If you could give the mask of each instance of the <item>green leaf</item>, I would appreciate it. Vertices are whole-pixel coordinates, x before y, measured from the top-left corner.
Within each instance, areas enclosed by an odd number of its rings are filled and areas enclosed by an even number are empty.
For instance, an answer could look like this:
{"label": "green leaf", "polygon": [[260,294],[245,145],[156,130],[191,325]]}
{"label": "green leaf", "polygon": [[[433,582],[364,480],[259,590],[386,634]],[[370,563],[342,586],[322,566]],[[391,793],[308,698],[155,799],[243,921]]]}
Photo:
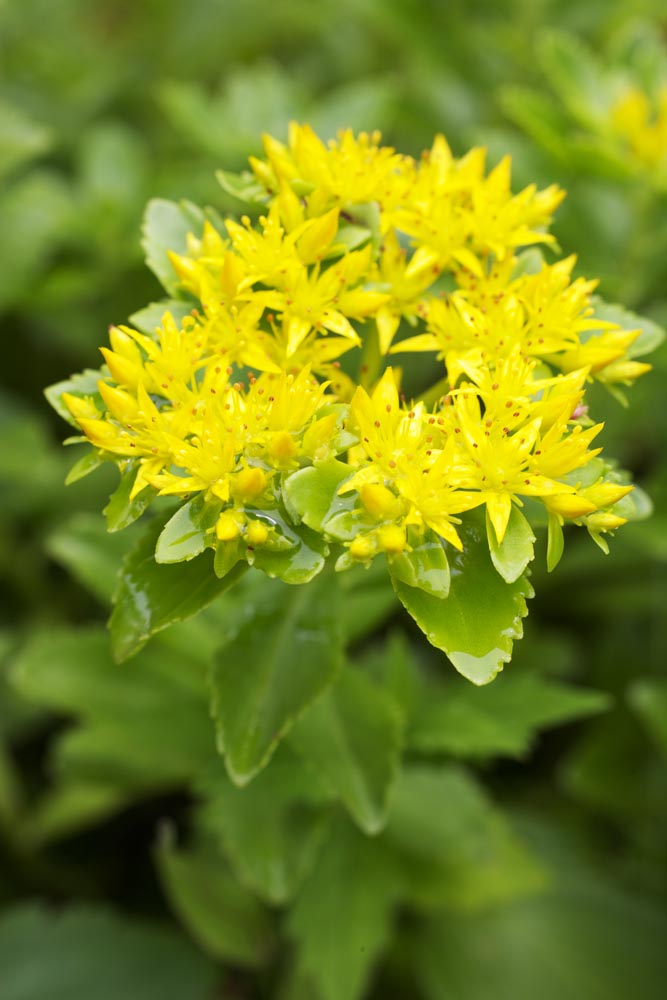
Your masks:
{"label": "green leaf", "polygon": [[79,905],[49,910],[32,903],[4,911],[0,921],[0,959],[3,1000],[119,1000],[184,1000],[211,1000],[217,975],[216,968],[179,935],[166,928],[96,907]]}
{"label": "green leaf", "polygon": [[205,503],[202,497],[198,497],[180,507],[163,528],[156,545],[155,558],[158,563],[165,564],[187,561],[202,553],[207,546],[213,543],[213,530],[221,505]]}
{"label": "green leaf", "polygon": [[214,661],[211,674],[212,712],[216,725],[220,749],[224,753],[228,774],[237,785],[245,785],[266,765],[281,738],[310,703],[330,685],[341,666],[342,645],[338,620],[338,597],[337,578],[327,573],[306,587],[276,589],[272,600],[256,607],[254,617],[242,624],[236,633],[220,650]]}
{"label": "green leaf", "polygon": [[299,585],[310,582],[324,568],[328,547],[321,536],[304,525],[292,526],[285,512],[278,509],[252,510],[248,509],[254,516],[276,530],[277,535],[291,545],[282,549],[271,549],[268,545],[259,547],[253,552],[253,565],[260,569],[270,577],[277,578],[288,584]]}
{"label": "green leaf", "polygon": [[105,604],[110,603],[116,584],[121,561],[136,536],[132,534],[122,536],[110,534],[106,529],[102,518],[98,515],[81,512],[74,515],[47,537],[46,549],[50,556],[67,569],[80,582]]}
{"label": "green leaf", "polygon": [[535,536],[528,521],[520,511],[513,503],[506,531],[502,543],[498,543],[496,534],[487,509],[486,515],[487,535],[492,562],[497,570],[506,582],[511,584],[518,580],[534,557],[534,548]]}
{"label": "green leaf", "polygon": [[3,179],[20,165],[41,155],[52,145],[54,135],[52,130],[28,117],[22,110],[3,99],[0,103],[0,132],[3,138],[0,154],[0,178]]}
{"label": "green leaf", "polygon": [[465,548],[451,557],[452,580],[449,598],[442,600],[395,580],[394,586],[400,600],[433,645],[444,651],[458,671],[475,684],[481,685],[490,682],[510,659],[513,641],[522,635],[522,619],[527,612],[526,601],[534,593],[528,581],[523,577],[512,584],[505,583],[496,571],[489,556],[486,533],[476,521],[471,520],[459,530]]}
{"label": "green leaf", "polygon": [[502,817],[488,800],[481,786],[463,770],[452,766],[413,765],[403,769],[394,791],[389,821],[384,837],[400,854],[408,883],[408,897],[417,906],[426,908],[447,906],[462,911],[483,909],[506,899],[532,893],[544,883],[543,868],[516,838]]}
{"label": "green leaf", "polygon": [[270,904],[283,904],[291,898],[309,871],[320,848],[328,820],[327,804],[329,796],[298,757],[283,744],[269,765],[251,784],[243,788],[236,787],[222,774],[211,771],[202,784],[204,803],[202,817],[204,828],[219,839],[240,881]]}
{"label": "green leaf", "polygon": [[633,995],[646,1000],[661,1000],[667,975],[667,953],[664,946],[667,929],[664,908],[651,898],[634,897],[618,889],[581,877],[578,885],[562,884],[557,874],[552,887],[542,894],[472,915],[439,916],[423,928],[419,938],[415,938],[414,964],[425,1000],[489,1000],[531,1000],[539,993],[541,1000],[621,1000]]}
{"label": "green leaf", "polygon": [[352,470],[344,463],[332,459],[325,462],[302,469],[289,476],[284,482],[283,493],[287,508],[291,515],[299,519],[315,531],[322,531],[324,522],[340,511],[349,509],[353,502],[348,498],[338,497],[337,491],[342,482],[350,476]]}
{"label": "green leaf", "polygon": [[410,550],[386,557],[392,578],[411,587],[420,589],[436,598],[445,598],[449,595],[450,581],[450,570],[443,546],[439,538],[432,531],[426,531],[422,537],[409,538]]}
{"label": "green leaf", "polygon": [[241,563],[221,580],[213,573],[213,561],[206,553],[186,564],[174,566],[157,564],[154,557],[155,546],[163,525],[157,522],[150,525],[146,533],[132,549],[123,562],[118,586],[114,595],[114,609],[109,622],[113,652],[118,661],[123,661],[138,651],[151,636],[175,622],[186,619],[196,614],[236,583],[247,567]]}
{"label": "green leaf", "polygon": [[556,514],[549,512],[548,519],[547,567],[548,572],[552,572],[556,567],[560,561],[564,550],[564,534],[560,519]]}
{"label": "green leaf", "polygon": [[578,38],[559,31],[552,31],[544,35],[538,47],[538,57],[550,82],[572,115],[578,120],[594,128],[600,120],[607,117],[609,100],[602,71],[593,54]]}
{"label": "green leaf", "polygon": [[129,321],[133,327],[152,337],[158,328],[162,326],[163,317],[167,312],[171,314],[177,324],[181,324],[184,319],[192,313],[194,302],[172,299],[167,299],[156,303],[152,303],[131,315]]}
{"label": "green leaf", "polygon": [[316,864],[298,896],[288,917],[288,933],[296,945],[299,968],[309,976],[324,1000],[360,1000],[365,996],[374,965],[387,945],[390,937],[393,912],[402,888],[402,875],[396,860],[381,840],[372,840],[359,833],[349,823],[339,822],[321,851]]}
{"label": "green leaf", "polygon": [[[641,330],[640,335],[627,349],[628,358],[636,358],[652,352],[658,348],[665,340],[665,330],[654,321],[631,311],[618,304],[607,303],[595,296],[592,300],[594,307],[594,317],[606,321],[617,323],[622,330]],[[596,335],[594,330],[591,335]]]}
{"label": "green leaf", "polygon": [[171,842],[173,838],[171,830],[163,830],[163,835],[154,855],[163,887],[173,909],[195,942],[211,957],[243,966],[255,967],[265,962],[274,944],[269,914],[256,897],[240,885],[225,865],[218,852],[204,845],[188,850],[176,849]]}
{"label": "green leaf", "polygon": [[629,701],[631,706],[641,718],[658,747],[667,755],[667,681],[656,679],[644,679],[634,683],[631,687],[629,693]]}
{"label": "green leaf", "polygon": [[497,755],[522,756],[530,750],[540,730],[604,711],[611,704],[607,694],[579,688],[531,673],[521,672],[517,669],[498,677],[495,683],[478,690],[458,681],[437,687],[432,685],[424,697],[422,707],[409,732],[409,745],[415,749],[429,754],[446,752],[465,757],[483,757]]}
{"label": "green leaf", "polygon": [[139,463],[133,461],[125,464],[121,471],[121,476],[119,484],[103,510],[109,532],[117,532],[127,527],[138,519],[150,505],[157,495],[157,490],[150,486],[146,486],[132,499],[130,495],[136,478]]}
{"label": "green leaf", "polygon": [[142,243],[146,256],[146,262],[170,296],[177,297],[182,293],[181,283],[170,262],[167,252],[172,251],[178,254],[185,254],[187,250],[187,236],[191,233],[197,237],[201,236],[205,219],[217,221],[215,214],[209,210],[203,210],[191,202],[184,200],[177,203],[158,198],[149,201],[144,218],[142,229],[143,236]]}
{"label": "green leaf", "polygon": [[349,668],[344,670],[340,678],[306,713],[295,725],[289,739],[327,786],[340,797],[357,824],[368,834],[375,834],[382,829],[386,821],[389,794],[397,773],[402,733],[401,717],[390,698],[365,676]]}
{"label": "green leaf", "polygon": [[44,390],[45,397],[49,403],[58,414],[71,425],[79,429],[78,424],[63,401],[62,396],[66,393],[80,397],[88,397],[95,401],[101,412],[105,407],[98,389],[98,382],[104,378],[104,370],[98,370],[86,369],[82,372],[74,375],[68,379],[52,385]]}
{"label": "green leaf", "polygon": [[508,86],[500,89],[500,102],[504,113],[533,139],[561,162],[568,162],[569,145],[563,141],[563,136],[566,132],[569,124],[566,117],[552,98],[523,86]]}
{"label": "green leaf", "polygon": [[72,467],[68,473],[65,480],[65,485],[70,485],[81,480],[103,465],[107,459],[102,452],[94,448],[88,450]]}
{"label": "green leaf", "polygon": [[341,574],[339,578],[342,597],[340,613],[340,621],[346,646],[353,644],[376,630],[398,607],[386,568],[380,560],[375,560],[369,567],[355,566]]}

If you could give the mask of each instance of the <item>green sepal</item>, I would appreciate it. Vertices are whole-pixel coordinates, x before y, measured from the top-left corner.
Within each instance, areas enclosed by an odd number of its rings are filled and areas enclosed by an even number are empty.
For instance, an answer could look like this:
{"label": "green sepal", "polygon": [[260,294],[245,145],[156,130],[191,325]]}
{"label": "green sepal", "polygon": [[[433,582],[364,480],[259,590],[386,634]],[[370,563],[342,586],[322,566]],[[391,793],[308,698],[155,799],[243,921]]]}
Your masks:
{"label": "green sepal", "polygon": [[287,588],[274,585],[266,597],[255,606],[253,615],[244,621],[214,657],[210,673],[211,711],[215,722],[219,751],[224,754],[228,773],[234,783],[242,787],[265,767],[282,738],[296,719],[332,682],[340,670],[342,658],[342,641],[338,610],[338,590],[336,578],[330,573],[305,587]]}
{"label": "green sepal", "polygon": [[216,576],[221,579],[225,577],[236,566],[239,561],[244,560],[246,553],[245,547],[240,539],[238,538],[231,541],[218,541],[215,552],[214,561],[214,571]]}
{"label": "green sepal", "polygon": [[70,469],[65,479],[65,485],[70,485],[84,478],[94,471],[109,460],[109,455],[95,448],[92,448],[85,453]]}
{"label": "green sepal", "polygon": [[114,608],[109,623],[113,653],[117,661],[121,662],[136,653],[152,635],[175,622],[186,619],[197,613],[236,582],[247,567],[244,562],[221,579],[214,574],[211,557],[205,554],[183,565],[160,565],[154,559],[155,545],[164,525],[158,521],[151,524],[146,532],[125,558],[120,573],[119,583],[113,598]]}
{"label": "green sepal", "polygon": [[436,534],[427,530],[422,537],[409,532],[410,550],[387,556],[389,572],[393,578],[411,587],[418,588],[437,598],[447,598],[450,587],[450,569],[442,543]]}
{"label": "green sepal", "polygon": [[491,558],[495,568],[507,583],[514,583],[525,571],[528,565],[534,557],[535,536],[528,521],[515,504],[512,504],[510,515],[502,543],[498,543],[496,533],[487,508],[486,515],[487,536]]}
{"label": "green sepal", "polygon": [[548,572],[552,572],[556,567],[560,561],[564,550],[564,535],[562,526],[559,516],[552,512],[549,512],[548,519],[547,563]]}
{"label": "green sepal", "polygon": [[443,600],[394,579],[393,584],[399,599],[433,645],[444,651],[457,670],[469,680],[478,685],[489,683],[510,659],[514,639],[519,639],[523,635],[522,619],[527,613],[526,599],[533,595],[532,587],[524,576],[510,585],[500,577],[491,561],[485,541],[485,530],[479,518],[472,518],[458,529],[464,548],[451,557],[452,581],[448,598]]}
{"label": "green sepal", "polygon": [[205,548],[214,544],[214,528],[221,506],[221,502],[209,502],[201,495],[182,506],[165,525],[158,539],[155,551],[155,558],[158,563],[167,564],[190,560],[203,552]]}
{"label": "green sepal", "polygon": [[259,208],[264,206],[269,200],[269,195],[265,188],[258,182],[254,174],[248,170],[238,173],[222,170],[218,170],[215,175],[218,182],[224,191],[250,207]]}
{"label": "green sepal", "polygon": [[103,510],[109,532],[116,532],[130,525],[142,515],[157,495],[157,491],[149,485],[145,486],[132,500],[130,496],[135,481],[139,465],[133,460],[119,467],[121,472],[121,476],[119,484]]}
{"label": "green sepal", "polygon": [[323,531],[323,523],[339,511],[349,509],[351,502],[349,498],[339,497],[337,491],[342,482],[350,476],[352,471],[348,465],[335,459],[330,460],[299,470],[287,477],[283,485],[283,495],[287,509],[294,518],[300,520],[315,531]]}

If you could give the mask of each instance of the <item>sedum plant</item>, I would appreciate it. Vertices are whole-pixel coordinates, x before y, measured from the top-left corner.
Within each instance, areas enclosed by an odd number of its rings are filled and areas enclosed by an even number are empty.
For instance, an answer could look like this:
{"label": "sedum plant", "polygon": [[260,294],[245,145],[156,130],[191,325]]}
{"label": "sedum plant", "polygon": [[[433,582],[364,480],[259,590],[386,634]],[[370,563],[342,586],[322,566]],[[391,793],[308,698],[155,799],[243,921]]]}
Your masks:
{"label": "sedum plant", "polygon": [[475,684],[488,683],[509,659],[532,591],[528,576],[538,534],[545,534],[548,570],[561,559],[564,525],[582,526],[605,552],[607,536],[646,506],[600,445],[602,427],[589,412],[588,389],[595,381],[616,391],[649,369],[639,358],[660,339],[654,325],[595,298],[595,281],[574,276],[575,257],[560,257],[548,224],[565,193],[558,186],[512,192],[509,157],[487,172],[483,148],[456,159],[441,135],[418,161],[380,144],[379,134],[343,132],[327,146],[305,125],[292,124],[286,145],[266,136],[264,158],[251,158],[248,173],[219,175],[224,188],[245,203],[247,213],[235,220],[192,205],[153,201],[146,216],[145,243],[149,263],[171,297],[134,315],[131,326],[111,327],[103,366],[50,388],[48,398],[92,447],[69,474],[72,482],[105,462],[117,463],[122,478],[106,509],[109,531],[120,530],[154,507],[146,536],[126,559],[120,577],[111,624],[116,654],[123,659],[169,622],[192,615],[251,571],[307,588],[327,569],[327,587],[318,591],[322,615],[337,575],[372,567],[388,575],[396,595],[429,639]]}

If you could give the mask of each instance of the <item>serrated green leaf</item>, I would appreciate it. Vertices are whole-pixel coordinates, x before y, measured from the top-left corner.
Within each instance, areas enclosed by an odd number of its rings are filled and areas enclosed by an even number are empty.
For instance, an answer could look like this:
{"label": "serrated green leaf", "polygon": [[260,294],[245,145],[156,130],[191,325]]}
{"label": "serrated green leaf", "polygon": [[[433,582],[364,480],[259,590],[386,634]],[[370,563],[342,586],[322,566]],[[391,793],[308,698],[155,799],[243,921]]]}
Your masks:
{"label": "serrated green leaf", "polygon": [[436,688],[432,686],[424,697],[421,709],[414,721],[408,736],[410,746],[424,753],[450,753],[465,757],[484,757],[494,755],[522,756],[529,751],[540,730],[601,712],[610,706],[610,698],[604,693],[583,689],[538,675],[513,671],[499,676],[495,683],[479,690],[457,681]]}
{"label": "serrated green leaf", "polygon": [[157,495],[157,490],[147,485],[135,496],[131,499],[131,492],[134,485],[139,465],[133,461],[121,468],[120,481],[118,486],[111,496],[103,511],[106,518],[107,530],[112,533],[122,530],[136,521],[150,505]]}
{"label": "serrated green leaf", "polygon": [[426,531],[422,537],[410,538],[410,550],[387,557],[390,575],[395,579],[411,587],[420,589],[434,597],[443,599],[448,596],[450,585],[450,570],[443,546],[439,538],[432,531]]}
{"label": "serrated green leaf", "polygon": [[155,552],[155,558],[158,563],[167,564],[190,560],[202,553],[213,540],[213,529],[218,516],[221,504],[205,503],[200,496],[180,507],[165,525],[157,541]]}
{"label": "serrated green leaf", "polygon": [[527,613],[526,600],[534,592],[524,577],[511,584],[505,583],[496,571],[489,555],[485,532],[476,520],[471,520],[459,530],[464,550],[451,556],[452,579],[449,597],[443,600],[394,580],[394,587],[400,600],[433,645],[444,651],[458,671],[469,680],[478,685],[490,682],[510,659],[513,641],[523,635],[522,619]]}
{"label": "serrated green leaf", "polygon": [[390,790],[397,773],[402,733],[401,717],[390,698],[363,675],[349,668],[344,670],[339,680],[296,722],[289,739],[329,788],[339,796],[358,825],[368,834],[377,834],[385,824]]}
{"label": "serrated green leaf", "polygon": [[327,827],[329,813],[326,807],[329,796],[303,762],[283,744],[266,769],[244,788],[235,787],[224,775],[212,772],[204,780],[201,789],[204,802],[202,817],[204,828],[219,839],[240,881],[254,891],[264,900],[272,904],[282,904],[291,899],[313,864]]}
{"label": "serrated green leaf", "polygon": [[338,512],[349,509],[351,502],[348,498],[338,497],[337,492],[340,485],[352,472],[349,466],[342,462],[333,459],[299,470],[288,477],[283,486],[283,491],[287,508],[291,513],[315,531],[321,531],[324,522]]}
{"label": "serrated green leaf", "polygon": [[511,584],[518,580],[534,557],[534,548],[535,536],[528,521],[520,511],[513,503],[503,542],[498,543],[496,534],[487,509],[486,515],[487,535],[492,562],[497,570],[506,582]]}
{"label": "serrated green leaf", "polygon": [[384,836],[404,860],[408,897],[416,906],[428,908],[452,907],[461,911],[480,910],[506,899],[529,894],[544,884],[544,872],[542,867],[515,837],[500,813],[495,810],[480,785],[462,769],[452,766],[412,765],[403,769],[393,794],[389,821]]}
{"label": "serrated green leaf", "polygon": [[288,932],[296,947],[299,967],[309,976],[324,1000],[360,1000],[364,996],[375,964],[389,940],[393,912],[402,888],[402,874],[396,859],[380,840],[369,840],[348,823],[339,822],[321,851],[316,864],[298,896],[288,917]]}
{"label": "serrated green leaf", "polygon": [[[208,1000],[214,991],[217,974],[215,967],[179,935],[158,925],[115,914],[105,908],[82,905],[51,909],[34,904],[25,904],[5,911],[0,919],[0,963],[2,970],[2,1000],[116,1000],[120,997],[130,1000]],[[39,963],[33,959],[39,953]]]}
{"label": "serrated green leaf", "polygon": [[274,942],[269,914],[256,897],[240,885],[228,869],[218,851],[202,844],[193,849],[176,849],[171,842],[171,830],[165,830],[155,853],[155,857],[162,884],[172,908],[195,942],[211,957],[243,966],[255,967],[265,962]]}
{"label": "serrated green leaf", "polygon": [[145,534],[126,556],[120,572],[119,583],[114,595],[114,609],[109,622],[112,648],[119,663],[136,653],[151,636],[175,622],[184,620],[196,614],[237,582],[247,568],[245,563],[237,565],[221,580],[213,572],[213,560],[205,553],[188,563],[180,565],[159,565],[154,558],[155,545],[164,525],[158,522],[150,525]]}
{"label": "serrated green leaf", "polygon": [[328,573],[305,587],[279,589],[269,603],[255,608],[255,613],[220,650],[214,661],[211,673],[212,713],[215,720],[220,749],[224,754],[228,773],[236,784],[243,785],[252,779],[267,763],[282,737],[308,705],[331,684],[341,666],[342,643],[338,618],[338,596],[337,578]]}

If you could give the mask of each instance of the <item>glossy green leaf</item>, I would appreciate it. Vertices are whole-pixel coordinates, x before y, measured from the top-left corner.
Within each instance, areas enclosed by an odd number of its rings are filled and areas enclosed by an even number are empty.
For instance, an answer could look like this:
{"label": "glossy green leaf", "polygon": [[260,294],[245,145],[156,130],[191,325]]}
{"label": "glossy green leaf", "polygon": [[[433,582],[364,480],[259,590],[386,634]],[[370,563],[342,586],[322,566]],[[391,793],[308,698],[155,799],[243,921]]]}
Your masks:
{"label": "glossy green leaf", "polygon": [[132,499],[130,495],[136,478],[138,468],[137,462],[129,462],[122,470],[119,485],[111,496],[103,511],[106,518],[108,532],[120,531],[136,521],[144,512],[155,498],[157,492],[152,486],[146,486]]}
{"label": "glossy green leaf", "polygon": [[492,680],[511,657],[512,643],[523,635],[522,619],[527,613],[526,600],[534,593],[529,583],[524,577],[512,584],[505,583],[496,571],[489,555],[485,531],[475,519],[459,529],[465,550],[450,557],[452,579],[449,597],[443,600],[395,580],[394,586],[400,600],[433,645],[444,651],[458,671],[475,684],[485,684]]}
{"label": "glossy green leaf", "polygon": [[278,599],[256,608],[255,612],[221,648],[214,661],[211,674],[212,712],[217,728],[220,749],[224,754],[228,771],[235,784],[244,785],[265,766],[282,737],[308,705],[331,684],[341,666],[342,646],[337,610],[339,597],[336,577],[327,573],[305,587],[281,588]]}
{"label": "glossy green leaf", "polygon": [[206,553],[188,563],[174,566],[157,564],[154,557],[155,546],[163,525],[158,522],[150,525],[145,534],[125,558],[120,572],[119,583],[114,596],[114,608],[109,624],[114,655],[121,662],[138,651],[150,637],[174,622],[186,619],[200,611],[226,590],[233,586],[246,569],[246,564],[240,564],[221,580],[213,573],[213,559]]}
{"label": "glossy green leaf", "polygon": [[299,967],[310,977],[323,1000],[359,1000],[366,996],[374,965],[389,941],[394,910],[402,889],[402,874],[396,859],[380,840],[372,840],[355,830],[349,823],[341,822],[333,828],[331,836],[321,850],[316,864],[300,892],[288,917],[288,932],[296,947]]}
{"label": "glossy green leaf", "polygon": [[442,543],[436,534],[427,530],[422,537],[409,538],[410,550],[387,557],[390,575],[396,580],[411,587],[420,589],[436,598],[447,598],[450,586],[450,569]]}
{"label": "glossy green leaf", "polygon": [[339,497],[337,491],[342,482],[351,475],[352,470],[344,463],[334,459],[299,470],[288,477],[284,483],[283,490],[287,507],[290,512],[315,531],[322,531],[323,522],[339,511],[349,509],[351,502],[349,498]]}
{"label": "glossy green leaf", "polygon": [[254,174],[249,171],[238,173],[222,170],[216,171],[216,177],[223,190],[245,204],[256,208],[266,203],[268,196],[265,189],[257,180]]}
{"label": "glossy green leaf", "polygon": [[447,906],[462,911],[483,909],[507,899],[532,893],[544,883],[544,869],[514,835],[501,815],[488,800],[482,786],[462,769],[451,766],[413,765],[404,768],[394,790],[389,820],[384,836],[402,858],[407,882],[407,895],[415,905],[426,908]]}
{"label": "glossy green leaf", "polygon": [[340,574],[339,583],[343,597],[340,610],[340,621],[346,646],[358,641],[376,630],[393,613],[400,610],[386,569],[381,560],[375,560],[367,567],[357,565]]}
{"label": "glossy green leaf", "polygon": [[326,806],[330,797],[299,757],[283,745],[265,770],[253,782],[242,788],[236,787],[222,774],[210,772],[202,784],[201,791],[204,802],[202,820],[205,829],[218,838],[240,881],[270,904],[282,904],[291,899],[312,866],[327,828],[329,813]]}
{"label": "glossy green leaf", "polygon": [[390,790],[397,773],[402,733],[401,717],[390,697],[361,673],[347,667],[336,683],[296,722],[289,739],[326,785],[341,798],[356,823],[368,834],[376,834],[385,825]]}
{"label": "glossy green leaf", "polygon": [[167,564],[190,560],[203,552],[206,547],[213,543],[214,536],[213,532],[221,504],[206,504],[200,496],[180,507],[165,525],[157,541],[155,552],[155,558],[158,563]]}
{"label": "glossy green leaf", "polygon": [[93,448],[88,450],[72,467],[68,473],[65,480],[65,485],[70,485],[79,481],[101,466],[106,460],[105,456],[98,450]]}
{"label": "glossy green leaf", "polygon": [[109,909],[87,905],[52,908],[27,903],[4,912],[0,918],[0,965],[2,969],[2,1000],[119,1000],[184,1000],[210,1000],[217,976],[215,967],[174,931],[158,925],[115,914]]}
{"label": "glossy green leaf", "polygon": [[515,504],[513,503],[506,531],[502,543],[498,543],[497,537],[487,509],[486,515],[487,535],[492,562],[505,581],[511,584],[518,580],[534,557],[534,548],[535,536],[528,521]]}
{"label": "glossy green leaf", "polygon": [[201,845],[192,849],[176,849],[172,843],[171,830],[164,830],[155,857],[162,884],[172,908],[195,942],[211,957],[243,966],[255,967],[266,961],[274,942],[269,914],[256,897],[240,885],[226,866],[219,852],[209,846]]}
{"label": "glossy green leaf", "polygon": [[266,545],[256,548],[253,553],[253,565],[260,569],[270,577],[277,578],[288,584],[299,585],[307,583],[320,573],[324,567],[328,548],[321,536],[304,525],[293,525],[285,511],[275,509],[253,510],[252,515],[272,527],[283,544],[279,546]]}
{"label": "glossy green leaf", "polygon": [[478,690],[458,680],[429,689],[410,730],[409,744],[423,753],[448,753],[471,758],[495,755],[522,756],[530,750],[540,730],[599,713],[609,707],[610,699],[606,694],[581,688],[517,669],[500,675],[493,684]]}

